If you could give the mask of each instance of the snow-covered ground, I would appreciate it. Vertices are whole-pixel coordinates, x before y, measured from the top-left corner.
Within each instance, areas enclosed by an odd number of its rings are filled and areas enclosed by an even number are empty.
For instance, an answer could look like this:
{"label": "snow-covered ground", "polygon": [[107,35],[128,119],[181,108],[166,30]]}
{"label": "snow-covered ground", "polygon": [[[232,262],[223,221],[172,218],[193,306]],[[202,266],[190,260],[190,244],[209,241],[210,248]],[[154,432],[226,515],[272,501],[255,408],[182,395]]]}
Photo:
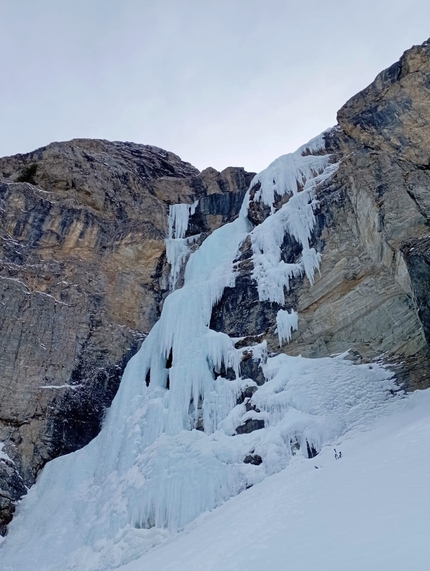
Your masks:
{"label": "snow-covered ground", "polygon": [[325,447],[319,455],[311,460],[298,455],[283,471],[270,477],[211,512],[202,516],[185,530],[131,564],[120,571],[350,571],[429,571],[430,562],[430,390],[413,394],[402,402],[403,410],[379,421],[366,432],[353,431],[334,445],[342,454],[342,459],[335,460],[333,447]]}

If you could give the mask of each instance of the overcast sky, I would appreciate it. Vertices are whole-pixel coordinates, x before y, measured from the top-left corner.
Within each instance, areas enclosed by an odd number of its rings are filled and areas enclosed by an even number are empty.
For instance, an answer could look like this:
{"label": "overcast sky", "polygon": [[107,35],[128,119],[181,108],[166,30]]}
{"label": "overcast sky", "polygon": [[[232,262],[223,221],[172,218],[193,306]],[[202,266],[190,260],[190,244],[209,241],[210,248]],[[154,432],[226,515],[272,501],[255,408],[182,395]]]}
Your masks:
{"label": "overcast sky", "polygon": [[230,165],[243,166],[249,170],[259,171],[278,156],[291,151],[336,122],[336,112],[347,99],[370,83],[379,72],[399,59],[404,50],[430,37],[430,0],[324,0],[0,0],[0,156],[27,152],[51,142],[83,137],[125,140],[154,145],[171,150],[200,169],[211,166],[220,170]]}

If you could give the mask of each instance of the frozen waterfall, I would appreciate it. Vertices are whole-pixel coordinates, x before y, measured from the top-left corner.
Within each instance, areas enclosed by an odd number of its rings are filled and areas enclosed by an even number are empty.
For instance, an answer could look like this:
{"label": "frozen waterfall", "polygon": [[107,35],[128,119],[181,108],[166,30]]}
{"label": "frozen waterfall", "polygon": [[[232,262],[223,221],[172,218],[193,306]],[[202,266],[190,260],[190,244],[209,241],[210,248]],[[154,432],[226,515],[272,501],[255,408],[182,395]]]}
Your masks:
{"label": "frozen waterfall", "polygon": [[[321,258],[309,244],[314,223],[315,187],[336,171],[328,156],[317,153],[325,146],[322,135],[294,153],[278,159],[252,181],[260,183],[259,195],[254,198],[270,205],[271,213],[261,225],[253,228],[247,217],[249,192],[237,219],[212,233],[190,257],[185,270],[184,286],[167,296],[160,319],[148,335],[138,354],[130,361],[100,434],[87,447],[49,463],[20,505],[0,554],[3,571],[33,571],[36,560],[38,571],[106,571],[130,562],[171,534],[182,529],[204,511],[211,510],[248,487],[284,468],[297,450],[306,455],[309,447],[318,451],[347,430],[381,413],[387,405],[389,391],[393,386],[390,373],[380,366],[354,365],[342,357],[308,360],[283,354],[268,358],[266,344],[237,349],[233,338],[209,328],[212,309],[226,287],[235,285],[235,262],[242,244],[249,237],[253,248],[254,278],[257,282],[260,299],[282,303],[291,277],[306,274],[311,284]],[[195,205],[179,205],[170,209],[168,254],[172,269],[171,283],[174,288],[183,261],[188,218]],[[246,350],[260,363],[267,382],[259,387],[253,380],[241,377],[240,366]],[[280,248],[286,232],[302,245],[302,259],[295,264],[284,264]],[[276,320],[280,342],[288,342],[292,330],[297,328],[297,314],[282,309]],[[275,194],[292,196],[277,212],[274,207]],[[238,432],[249,421],[258,421],[259,430]],[[242,395],[252,386],[252,407]],[[235,380],[224,378],[223,370],[233,369]],[[244,462],[246,457],[259,458],[261,462]]]}

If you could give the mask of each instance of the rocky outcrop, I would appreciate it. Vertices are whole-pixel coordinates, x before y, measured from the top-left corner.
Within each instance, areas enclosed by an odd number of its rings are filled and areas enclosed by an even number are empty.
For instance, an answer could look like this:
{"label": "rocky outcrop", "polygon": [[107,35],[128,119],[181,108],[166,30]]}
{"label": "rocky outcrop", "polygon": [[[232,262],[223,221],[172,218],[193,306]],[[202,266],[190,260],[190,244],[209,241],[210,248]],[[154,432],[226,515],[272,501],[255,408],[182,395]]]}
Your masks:
{"label": "rocky outcrop", "polygon": [[394,155],[425,169],[430,167],[430,157],[428,151],[430,144],[430,134],[429,130],[430,112],[428,102],[430,94],[429,63],[430,40],[419,46],[415,46],[406,52],[399,61],[379,74],[372,84],[347,102],[338,113],[338,122],[344,132],[361,146]]}
{"label": "rocky outcrop", "polygon": [[207,233],[236,216],[252,175],[239,168],[227,168],[222,174],[210,168],[201,173],[175,155],[154,147],[125,143],[85,140],[75,140],[68,143],[55,143],[29,154],[0,159],[0,299],[2,306],[0,317],[0,442],[4,442],[9,460],[0,459],[0,534],[10,519],[16,500],[33,481],[47,460],[82,447],[98,433],[104,413],[115,395],[125,366],[159,316],[163,300],[167,294],[169,268],[165,253],[169,205],[201,200],[193,218],[194,231]]}

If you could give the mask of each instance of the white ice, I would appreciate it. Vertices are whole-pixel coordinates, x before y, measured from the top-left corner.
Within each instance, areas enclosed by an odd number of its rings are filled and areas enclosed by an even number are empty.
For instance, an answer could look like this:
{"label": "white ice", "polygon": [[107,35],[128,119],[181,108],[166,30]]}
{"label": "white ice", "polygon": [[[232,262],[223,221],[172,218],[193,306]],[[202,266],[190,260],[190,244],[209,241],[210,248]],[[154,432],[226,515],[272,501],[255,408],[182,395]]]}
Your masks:
{"label": "white ice", "polygon": [[[253,178],[250,188],[259,183],[260,187],[255,194],[254,201],[260,201],[271,207],[271,215],[255,228],[251,234],[254,267],[253,276],[257,283],[260,300],[284,304],[284,292],[290,288],[290,282],[292,278],[305,274],[312,285],[315,271],[319,268],[320,256],[310,244],[312,233],[315,223],[314,209],[316,205],[315,194],[316,187],[331,177],[338,168],[338,164],[333,162],[330,154],[322,154],[324,149],[324,133],[293,153],[279,157],[264,171]],[[298,242],[302,248],[301,258],[296,263],[286,263],[281,258],[281,247],[286,235]],[[275,196],[281,197],[286,195],[291,197],[277,212],[274,207]]]}
{"label": "white ice", "polygon": [[198,205],[198,199],[192,204],[177,204],[169,206],[168,227],[168,236],[165,241],[166,247],[166,254],[167,260],[171,267],[169,279],[170,290],[174,290],[178,280],[181,269],[183,265],[190,253],[189,245],[194,239],[193,237],[185,238],[190,216],[194,214]]}
{"label": "white ice", "polygon": [[341,460],[335,460],[333,446],[326,446],[316,458],[308,460],[297,454],[284,470],[268,478],[211,512],[203,515],[183,531],[119,571],[155,570],[160,571],[315,571],[382,571],[428,571],[430,552],[428,538],[428,524],[430,509],[430,493],[428,483],[430,464],[428,445],[430,441],[430,390],[413,394],[399,403],[403,409],[368,426],[365,432],[355,430],[332,444],[343,453]]}
{"label": "white ice", "polygon": [[279,310],[276,319],[279,342],[280,348],[285,340],[288,344],[291,339],[292,331],[297,330],[298,328],[298,314],[293,309],[289,312],[285,310]]}
{"label": "white ice", "polygon": [[280,197],[284,196],[285,194],[294,195],[305,189],[306,183],[313,180],[317,176],[321,175],[329,166],[331,162],[331,156],[325,152],[325,145],[324,138],[326,131],[299,148],[293,153],[283,155],[275,160],[264,170],[255,176],[251,183],[250,188],[260,182],[261,187],[255,196],[255,200],[260,200],[271,208],[271,212],[274,213],[274,204],[276,195]]}

